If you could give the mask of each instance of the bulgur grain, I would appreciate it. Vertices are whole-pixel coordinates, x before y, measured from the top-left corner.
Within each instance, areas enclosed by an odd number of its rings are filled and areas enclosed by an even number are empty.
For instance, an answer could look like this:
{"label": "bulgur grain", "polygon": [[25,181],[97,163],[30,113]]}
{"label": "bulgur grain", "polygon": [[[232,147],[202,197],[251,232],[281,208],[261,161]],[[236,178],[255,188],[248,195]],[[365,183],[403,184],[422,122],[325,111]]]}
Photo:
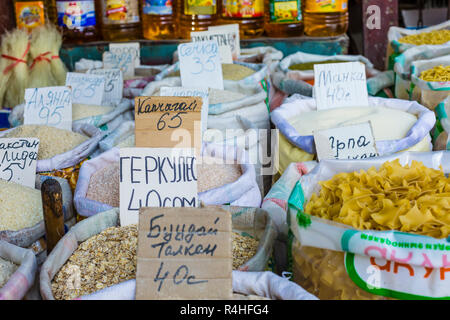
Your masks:
{"label": "bulgur grain", "polygon": [[14,272],[17,270],[18,266],[12,262],[5,260],[0,257],[0,288],[2,288],[7,282]]}

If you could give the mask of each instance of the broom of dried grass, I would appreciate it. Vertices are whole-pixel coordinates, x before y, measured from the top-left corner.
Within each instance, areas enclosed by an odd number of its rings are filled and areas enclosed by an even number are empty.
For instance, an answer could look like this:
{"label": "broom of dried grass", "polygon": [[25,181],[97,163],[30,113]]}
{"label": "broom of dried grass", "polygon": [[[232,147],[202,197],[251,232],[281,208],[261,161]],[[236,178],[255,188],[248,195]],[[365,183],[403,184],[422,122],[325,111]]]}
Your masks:
{"label": "broom of dried grass", "polygon": [[47,37],[51,40],[50,43],[49,50],[51,53],[51,68],[53,76],[56,81],[56,85],[60,86],[65,85],[67,70],[64,64],[61,60],[59,56],[59,51],[61,47],[62,43],[62,35],[54,25],[48,24],[45,28],[45,32],[47,33]]}
{"label": "broom of dried grass", "polygon": [[57,85],[57,82],[53,75],[51,71],[51,56],[50,47],[52,46],[51,41],[48,37],[48,35],[45,31],[45,25],[40,27],[34,28],[31,34],[31,43],[30,54],[32,61],[30,68],[31,69],[30,80],[28,87],[35,88],[45,87]]}

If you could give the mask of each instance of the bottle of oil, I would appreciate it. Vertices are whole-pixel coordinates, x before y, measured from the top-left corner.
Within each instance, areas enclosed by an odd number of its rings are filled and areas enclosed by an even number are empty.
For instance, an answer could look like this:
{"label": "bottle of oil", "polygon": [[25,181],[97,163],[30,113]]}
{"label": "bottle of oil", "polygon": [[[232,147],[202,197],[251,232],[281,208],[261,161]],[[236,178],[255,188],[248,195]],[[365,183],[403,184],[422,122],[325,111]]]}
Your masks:
{"label": "bottle of oil", "polygon": [[16,27],[20,29],[26,29],[29,31],[38,26],[44,25],[48,18],[49,1],[47,0],[32,1],[28,0],[14,0],[14,11],[16,23]]}
{"label": "bottle of oil", "polygon": [[220,23],[223,24],[239,23],[240,38],[251,38],[261,36],[264,31],[264,0],[222,0],[220,8],[221,16]]}
{"label": "bottle of oil", "polygon": [[343,34],[348,30],[348,0],[304,0],[303,6],[304,28],[305,35],[315,37],[324,37],[335,36]]}
{"label": "bottle of oil", "polygon": [[301,36],[303,32],[302,14],[301,7],[301,0],[265,0],[264,28],[268,37],[290,37]]}
{"label": "bottle of oil", "polygon": [[88,41],[92,41],[99,40],[99,30],[96,17],[96,11],[97,9],[94,0],[56,0],[57,16],[57,23],[63,32],[64,41],[78,43],[82,43]]}
{"label": "bottle of oil", "polygon": [[205,31],[209,28],[207,27],[217,24],[218,18],[217,1],[221,0],[180,0],[178,8],[179,8],[179,36],[184,39],[190,39],[190,33],[193,31]]}
{"label": "bottle of oil", "polygon": [[101,26],[102,36],[105,41],[127,41],[141,38],[140,37],[140,27],[139,4],[139,0],[99,0],[98,8],[99,8],[98,16]]}
{"label": "bottle of oil", "polygon": [[163,39],[174,39],[178,38],[177,30],[180,26],[176,26],[177,0],[142,0],[142,14],[143,34],[146,39],[156,40]]}

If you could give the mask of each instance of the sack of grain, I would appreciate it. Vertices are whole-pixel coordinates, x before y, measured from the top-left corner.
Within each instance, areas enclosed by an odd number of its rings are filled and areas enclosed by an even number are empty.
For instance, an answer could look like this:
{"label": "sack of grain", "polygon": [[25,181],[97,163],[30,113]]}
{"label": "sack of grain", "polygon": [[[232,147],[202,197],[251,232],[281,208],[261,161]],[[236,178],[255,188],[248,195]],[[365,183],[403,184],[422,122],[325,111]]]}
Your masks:
{"label": "sack of grain", "polygon": [[446,98],[450,93],[450,54],[447,55],[428,60],[420,60],[412,62],[411,73],[411,81],[412,83],[411,90],[417,90],[418,101],[431,110],[434,110],[438,104]]}
{"label": "sack of grain", "polygon": [[[395,73],[390,70],[388,71],[381,72],[374,76],[368,79],[367,80],[367,86],[368,94],[372,96],[379,96],[380,92],[380,91],[384,90],[386,92],[390,87],[394,86],[395,82]],[[389,98],[393,98],[392,92],[389,89]]]}
{"label": "sack of grain", "polygon": [[448,116],[450,113],[450,95],[436,107],[435,111],[437,119],[433,134],[433,150],[435,151],[446,150],[450,150],[450,120]]}
{"label": "sack of grain", "polygon": [[441,45],[445,44],[448,45],[450,41],[450,21],[446,21],[446,22],[430,27],[417,30],[407,29],[394,26],[390,27],[388,33],[388,43],[386,55],[386,65],[387,69],[392,70],[394,66],[395,60],[398,55],[413,47],[421,45]]}
{"label": "sack of grain", "polygon": [[396,57],[394,66],[395,76],[395,97],[401,99],[420,101],[420,90],[411,84],[411,70],[413,62],[420,60],[427,60],[443,56],[450,54],[450,45],[422,45],[420,46],[415,46],[405,51]]}
{"label": "sack of grain", "polygon": [[[130,136],[134,136],[135,130],[135,122],[131,120],[127,120],[129,121],[124,121],[114,130],[110,133],[103,139],[99,142],[99,146],[100,152],[104,152],[118,145],[122,142],[125,142]],[[133,137],[133,144],[127,146],[132,147],[135,146]]]}
{"label": "sack of grain", "polygon": [[[101,266],[94,266],[94,271],[86,264],[91,261],[89,255],[96,252],[95,245],[93,237],[111,227],[119,227],[119,208],[108,211],[102,212],[78,223],[59,241],[42,266],[40,276],[41,294],[43,298],[49,300],[65,298],[72,299],[82,295],[91,294],[103,288],[107,287],[111,300],[115,296],[123,294],[124,285],[126,280],[135,278],[137,238],[137,230],[136,225],[122,228],[116,228],[110,232],[121,232],[121,237],[126,237],[126,241],[117,241],[118,236],[114,236],[114,240],[107,244],[110,248],[105,252],[111,254],[103,257],[102,261],[110,265],[109,260],[119,261],[126,260],[128,264],[117,266],[106,267],[106,271],[100,272],[96,269]],[[247,249],[252,252],[254,257],[245,257],[246,261],[240,269],[261,271],[266,265],[272,249],[271,245],[276,236],[276,231],[268,215],[262,209],[248,208],[241,208],[225,206],[224,208],[232,210],[232,217],[233,231],[242,234],[249,238],[258,240],[258,245],[255,251],[251,248]],[[95,288],[92,281],[85,281],[81,284],[79,283],[80,277],[84,276],[84,272],[91,272],[96,277],[109,277],[107,281],[98,278]],[[237,248],[240,242],[234,242],[233,247],[233,265],[244,258]],[[82,244],[84,254],[74,259],[73,254]],[[124,272],[120,279],[111,275],[111,269],[115,274]],[[120,247],[123,258],[115,256],[115,252]],[[77,285],[82,287],[77,290],[70,290],[71,286],[76,289]],[[91,243],[80,244],[91,238]],[[126,251],[119,246],[129,246]],[[101,241],[108,241],[107,234]],[[130,261],[134,261],[134,266],[129,267]],[[83,263],[82,258],[89,259]],[[66,265],[70,258],[70,265]]]}
{"label": "sack of grain", "polygon": [[[255,170],[253,165],[245,163],[247,153],[236,148],[213,144],[205,143],[202,149],[202,156],[211,156],[217,159],[233,160],[236,164],[198,164],[197,171],[199,195],[199,200],[207,205],[229,204],[238,206],[253,207],[260,207],[261,197],[260,191],[256,183]],[[74,195],[74,202],[77,212],[83,216],[90,216],[119,206],[119,175],[120,171],[119,162],[120,157],[119,148],[115,147],[97,157],[83,163],[78,179]]]}
{"label": "sack of grain", "polygon": [[370,120],[372,127],[378,153],[384,155],[402,151],[431,151],[431,139],[429,133],[435,123],[434,113],[416,102],[396,99],[389,99],[369,97],[369,107],[341,108],[316,111],[316,103],[314,99],[291,99],[271,113],[271,119],[274,125],[280,130],[279,147],[280,168],[279,172],[282,173],[290,162],[301,162],[310,161],[315,158],[315,145],[312,130],[327,129],[341,126],[360,123]]}
{"label": "sack of grain", "polygon": [[240,55],[237,60],[241,62],[263,64],[267,65],[269,69],[269,73],[273,72],[276,67],[278,63],[283,57],[283,52],[278,50],[273,47],[269,46],[260,46],[262,47],[246,48],[241,48]]}
{"label": "sack of grain", "polygon": [[291,235],[291,261],[294,281],[321,299],[450,299],[449,263],[446,254],[450,246],[446,238],[450,235],[450,219],[446,213],[449,196],[447,189],[439,186],[449,184],[446,176],[450,171],[450,152],[442,151],[430,153],[407,152],[383,157],[361,160],[323,160],[309,173],[301,177],[293,189],[284,191],[290,195],[287,212]]}
{"label": "sack of grain", "polygon": [[90,155],[98,146],[99,141],[104,137],[105,133],[93,126],[88,124],[82,124],[76,125],[74,124],[71,131],[56,128],[42,125],[23,125],[1,132],[0,137],[6,138],[19,137],[32,137],[39,138],[40,142],[37,163],[36,172],[44,172],[71,167],[79,163]]}
{"label": "sack of grain", "polygon": [[49,178],[53,178],[59,182],[62,190],[62,199],[63,205],[64,221],[70,221],[74,216],[73,207],[72,192],[68,183],[65,179],[60,178],[37,175],[35,183],[35,189],[28,188],[11,182],[6,182],[0,181],[1,196],[2,198],[0,208],[0,239],[21,247],[28,247],[45,235],[45,225],[43,219],[42,198],[40,190],[42,183]]}
{"label": "sack of grain", "polygon": [[1,240],[0,241],[0,300],[21,300],[33,285],[35,280],[35,276],[37,269],[37,265],[36,258],[32,250],[21,248]]}
{"label": "sack of grain", "polygon": [[340,55],[329,56],[305,53],[299,51],[284,58],[278,65],[278,66],[271,76],[272,82],[277,89],[289,95],[297,93],[307,96],[312,96],[312,86],[314,83],[314,64],[348,62],[353,62],[358,61],[362,63],[366,66],[367,79],[378,72],[373,68],[373,64],[366,58],[362,56]]}

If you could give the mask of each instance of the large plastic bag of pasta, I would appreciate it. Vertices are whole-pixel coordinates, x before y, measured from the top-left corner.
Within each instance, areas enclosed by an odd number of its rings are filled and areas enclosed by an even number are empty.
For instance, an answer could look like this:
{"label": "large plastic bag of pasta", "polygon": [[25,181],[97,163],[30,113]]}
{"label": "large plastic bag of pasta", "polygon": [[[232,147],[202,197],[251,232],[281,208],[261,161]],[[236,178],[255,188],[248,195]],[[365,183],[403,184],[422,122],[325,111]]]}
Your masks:
{"label": "large plastic bag of pasta", "polygon": [[424,153],[410,152],[365,160],[323,160],[309,173],[300,178],[289,197],[288,220],[290,227],[290,256],[294,281],[321,299],[450,299],[450,264],[447,253],[450,248],[447,238],[450,234],[450,217],[447,213],[450,196],[450,179],[446,176],[450,171],[450,151]]}
{"label": "large plastic bag of pasta", "polygon": [[437,119],[433,134],[433,150],[437,151],[444,150],[450,150],[450,119],[448,115],[450,114],[450,96],[449,96],[437,105],[435,111]]}
{"label": "large plastic bag of pasta", "polygon": [[[256,181],[254,166],[246,161],[247,157],[246,152],[240,149],[222,145],[208,143],[204,143],[202,150],[202,163],[197,164],[197,181],[200,201],[207,205],[215,205],[228,204],[246,207],[259,207],[261,203],[261,194]],[[120,202],[119,193],[120,156],[119,148],[115,147],[97,157],[85,162],[81,167],[74,195],[74,202],[77,212],[83,216],[90,216],[115,207],[119,207]]]}
{"label": "large plastic bag of pasta", "polygon": [[[58,243],[48,257],[41,269],[40,278],[40,286],[43,299],[73,299],[83,295],[83,299],[95,298],[100,299],[115,299],[125,294],[130,296],[129,300],[134,298],[134,287],[127,287],[126,280],[135,279],[136,266],[137,226],[120,227],[119,214],[119,209],[115,208],[98,214],[80,222],[71,229]],[[252,275],[254,271],[262,271],[266,264],[272,248],[273,240],[276,236],[276,232],[268,214],[261,209],[253,208],[243,208],[224,206],[224,210],[231,210],[232,217],[233,232],[255,239],[259,242],[258,246],[252,249],[253,256],[241,266],[237,266],[234,262],[240,262],[239,253],[233,253],[233,270],[249,270],[248,277]],[[238,285],[236,289],[239,294],[254,294],[266,290],[270,290],[271,285],[287,290],[292,298],[302,296],[293,294],[292,290],[296,290],[298,294],[299,287],[290,285],[279,278],[275,279],[261,274],[260,277],[266,280],[261,284],[262,279],[252,278],[254,284],[250,281]],[[102,266],[88,266],[79,260],[81,251],[83,256],[90,254],[95,254],[95,237],[101,233],[104,235],[98,241],[109,241],[110,250],[105,253],[103,260],[106,264],[103,272],[97,271]],[[105,234],[112,227],[118,232],[122,229],[121,236],[126,237],[126,241],[117,241],[119,235]],[[95,277],[101,277],[94,285],[87,273],[91,273]],[[118,249],[125,257],[116,257],[114,253]],[[315,298],[304,291],[300,291],[304,297]],[[119,277],[114,277],[116,273],[121,273]],[[272,289],[279,294],[280,290]],[[255,293],[247,292],[253,289]],[[128,246],[126,252],[123,247]],[[90,240],[89,245],[85,240]],[[233,246],[239,246],[237,242]],[[105,291],[100,291],[103,287]]]}
{"label": "large plastic bag of pasta", "polygon": [[431,110],[434,110],[438,104],[446,98],[450,93],[450,54],[448,55],[428,60],[420,60],[412,63],[411,72],[412,88],[417,89],[418,93],[417,95],[421,104],[422,104]]}
{"label": "large plastic bag of pasta", "polygon": [[40,143],[39,148],[36,172],[44,172],[62,169],[75,166],[90,155],[98,146],[99,141],[106,135],[98,128],[89,124],[73,124],[71,131],[43,125],[23,125],[1,132],[0,137],[5,138],[19,138],[32,137],[39,138]]}
{"label": "large plastic bag of pasta", "polygon": [[425,45],[435,45],[450,44],[450,21],[446,21],[446,22],[430,27],[417,30],[401,28],[394,26],[390,27],[388,33],[388,43],[386,55],[386,63],[387,69],[392,69],[394,65],[396,57],[407,50],[416,46]]}
{"label": "large plastic bag of pasta", "polygon": [[[31,188],[12,182],[0,180],[0,195],[1,199],[0,204],[0,239],[21,247],[29,247],[36,241],[45,235],[45,226],[43,218],[42,196],[40,190],[42,183],[51,177],[36,175],[35,188]],[[74,215],[73,208],[72,193],[70,187],[65,179],[57,178],[53,178],[60,183],[62,194],[62,198],[64,221],[68,221],[72,219]]]}
{"label": "large plastic bag of pasta", "polygon": [[21,300],[33,285],[35,280],[35,276],[37,269],[37,265],[36,258],[32,250],[21,248],[1,240],[0,241],[0,300]]}
{"label": "large plastic bag of pasta", "polygon": [[416,102],[397,99],[389,99],[373,97],[369,97],[369,107],[336,108],[317,111],[315,99],[304,99],[300,97],[293,97],[271,113],[271,121],[280,130],[279,144],[280,174],[284,171],[287,165],[292,162],[312,161],[315,157],[315,148],[314,139],[312,134],[314,130],[325,129],[370,121],[371,123],[378,153],[382,155],[403,151],[430,151],[432,147],[429,133],[436,121],[434,113]]}
{"label": "large plastic bag of pasta", "polygon": [[396,57],[394,66],[395,76],[395,98],[420,101],[420,90],[412,85],[411,80],[411,70],[413,62],[420,60],[427,60],[443,56],[450,54],[450,45],[423,45],[412,47]]}
{"label": "large plastic bag of pasta", "polygon": [[[82,104],[72,104],[72,120],[74,127],[83,124],[88,124],[96,127],[109,126],[111,131],[111,125],[115,119],[117,121],[113,123],[119,123],[126,118],[126,112],[133,109],[134,105],[131,99],[122,99],[121,102],[116,105],[110,106],[86,105]],[[24,104],[22,104],[15,107],[9,115],[8,119],[12,127],[15,127],[23,124]]]}

